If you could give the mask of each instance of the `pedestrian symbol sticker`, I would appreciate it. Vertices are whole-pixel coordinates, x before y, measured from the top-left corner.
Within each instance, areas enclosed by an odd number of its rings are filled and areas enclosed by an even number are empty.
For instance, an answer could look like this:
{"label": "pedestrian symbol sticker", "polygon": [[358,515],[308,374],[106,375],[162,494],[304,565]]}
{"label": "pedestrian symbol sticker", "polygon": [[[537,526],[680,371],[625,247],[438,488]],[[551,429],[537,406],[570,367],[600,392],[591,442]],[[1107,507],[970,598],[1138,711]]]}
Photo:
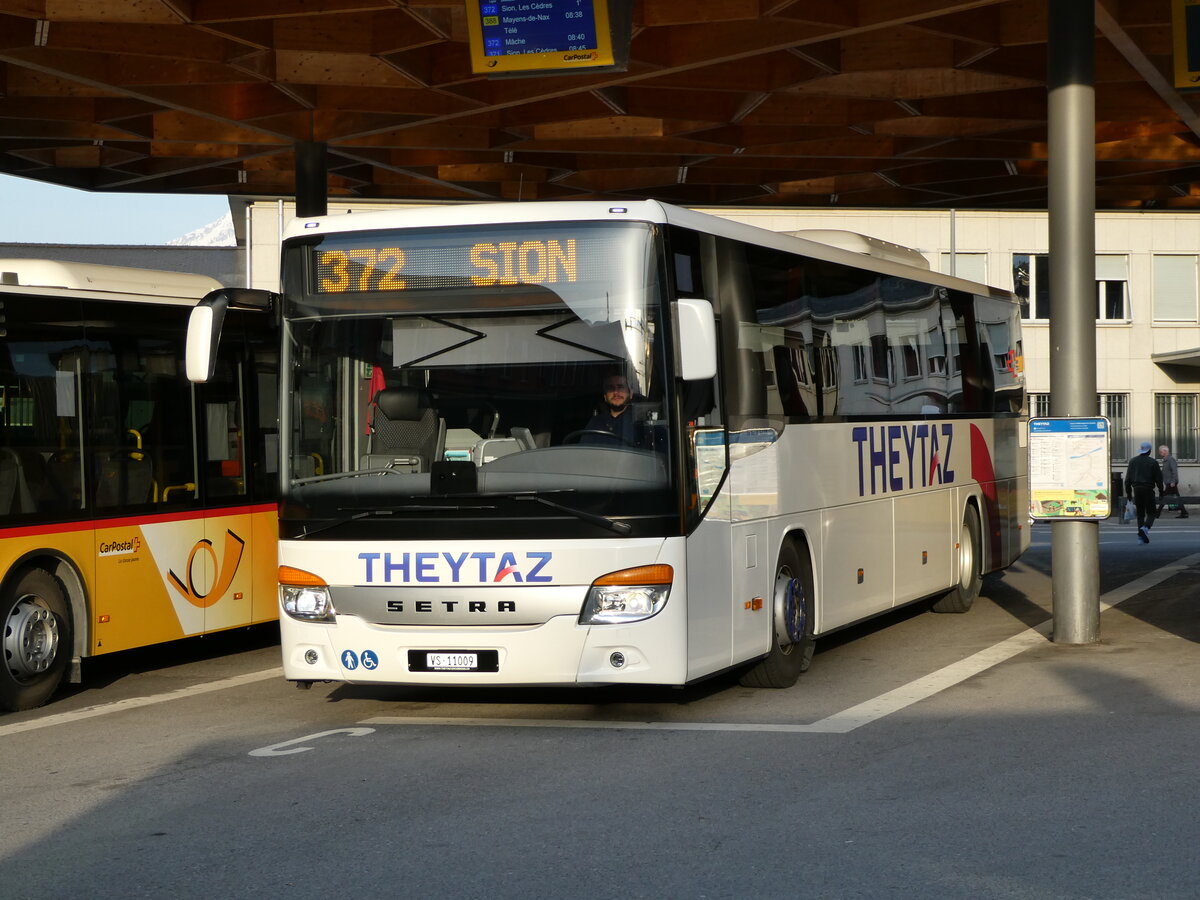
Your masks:
{"label": "pedestrian symbol sticker", "polygon": [[375,652],[371,650],[364,650],[361,654],[361,662],[364,669],[373,670],[377,668],[379,664],[378,658]]}
{"label": "pedestrian symbol sticker", "polygon": [[357,656],[352,650],[346,650],[342,655],[341,659],[344,667],[349,670],[353,670],[357,668],[359,661]]}

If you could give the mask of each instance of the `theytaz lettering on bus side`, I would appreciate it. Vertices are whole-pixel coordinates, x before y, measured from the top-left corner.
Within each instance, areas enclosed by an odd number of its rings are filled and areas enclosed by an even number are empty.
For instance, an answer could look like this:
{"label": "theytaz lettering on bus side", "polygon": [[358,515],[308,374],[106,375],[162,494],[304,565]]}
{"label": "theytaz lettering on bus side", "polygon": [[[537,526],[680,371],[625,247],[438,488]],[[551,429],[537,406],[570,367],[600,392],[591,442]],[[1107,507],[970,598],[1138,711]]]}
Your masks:
{"label": "theytaz lettering on bus side", "polygon": [[357,557],[365,562],[365,583],[462,583],[465,577],[471,583],[501,582],[507,579],[515,583],[552,583],[553,577],[541,572],[554,555],[550,552],[527,552],[523,554],[524,562],[519,564],[516,553],[508,552],[501,553],[486,551],[454,553],[431,551],[393,554],[389,552],[362,552]]}
{"label": "theytaz lettering on bus side", "polygon": [[924,423],[915,425],[860,426],[853,429],[852,438],[858,449],[858,479],[860,496],[899,491],[909,488],[954,483],[956,472],[949,466],[953,441],[953,425]]}

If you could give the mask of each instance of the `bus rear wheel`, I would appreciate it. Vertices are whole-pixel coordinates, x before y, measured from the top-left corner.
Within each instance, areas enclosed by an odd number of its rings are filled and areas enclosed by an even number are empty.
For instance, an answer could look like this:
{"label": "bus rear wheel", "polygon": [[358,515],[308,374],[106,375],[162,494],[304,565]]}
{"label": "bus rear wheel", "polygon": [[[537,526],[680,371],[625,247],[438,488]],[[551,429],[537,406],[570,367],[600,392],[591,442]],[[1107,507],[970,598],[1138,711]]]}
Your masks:
{"label": "bus rear wheel", "polygon": [[807,555],[798,552],[793,544],[787,543],[780,550],[772,600],[773,620],[772,646],[767,656],[742,675],[739,681],[743,686],[761,688],[787,688],[793,686],[801,674],[809,669],[814,651],[813,622],[813,579]]}
{"label": "bus rear wheel", "polygon": [[982,585],[981,528],[978,514],[974,506],[968,506],[964,514],[958,545],[958,561],[959,579],[956,586],[933,603],[931,609],[939,613],[963,613],[969,611],[980,592]]}
{"label": "bus rear wheel", "polygon": [[36,568],[25,571],[0,594],[0,620],[2,624],[3,664],[0,668],[0,708],[11,711],[32,709],[45,703],[57,688],[71,656],[73,641],[70,611],[62,588],[57,580],[45,569]]}

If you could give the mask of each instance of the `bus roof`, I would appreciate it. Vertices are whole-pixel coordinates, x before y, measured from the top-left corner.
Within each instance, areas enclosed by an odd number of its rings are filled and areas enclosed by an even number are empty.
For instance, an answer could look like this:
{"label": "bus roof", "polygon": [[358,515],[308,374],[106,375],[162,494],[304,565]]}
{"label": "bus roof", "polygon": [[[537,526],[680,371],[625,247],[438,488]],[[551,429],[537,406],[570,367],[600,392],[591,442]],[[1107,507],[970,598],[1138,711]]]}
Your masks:
{"label": "bus roof", "polygon": [[170,271],[41,259],[0,259],[0,287],[30,287],[109,295],[124,295],[163,299],[179,299],[195,302],[211,291],[222,288],[222,284],[210,276]]}
{"label": "bus roof", "polygon": [[874,271],[1011,299],[1009,292],[932,271],[923,255],[917,250],[847,231],[777,232],[714,215],[650,200],[624,202],[568,201],[469,203],[366,212],[353,212],[293,220],[285,230],[284,240],[337,233],[416,228],[465,227],[528,222],[626,221],[670,224]]}

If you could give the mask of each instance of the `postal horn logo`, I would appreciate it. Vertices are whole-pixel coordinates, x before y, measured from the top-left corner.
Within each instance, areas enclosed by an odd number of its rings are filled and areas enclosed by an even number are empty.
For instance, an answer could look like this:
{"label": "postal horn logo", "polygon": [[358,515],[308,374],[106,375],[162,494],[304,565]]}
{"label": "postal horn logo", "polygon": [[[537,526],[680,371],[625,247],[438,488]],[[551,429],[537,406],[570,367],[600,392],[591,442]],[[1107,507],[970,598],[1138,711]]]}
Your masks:
{"label": "postal horn logo", "polygon": [[[208,608],[220,600],[232,584],[244,552],[245,541],[228,529],[224,541],[223,555],[218,569],[217,554],[211,541],[203,539],[193,547],[188,559],[185,571],[186,581],[172,570],[168,571],[170,582],[188,602],[199,608]],[[197,576],[203,574],[206,562],[217,575],[206,592],[202,592],[196,587]]]}

